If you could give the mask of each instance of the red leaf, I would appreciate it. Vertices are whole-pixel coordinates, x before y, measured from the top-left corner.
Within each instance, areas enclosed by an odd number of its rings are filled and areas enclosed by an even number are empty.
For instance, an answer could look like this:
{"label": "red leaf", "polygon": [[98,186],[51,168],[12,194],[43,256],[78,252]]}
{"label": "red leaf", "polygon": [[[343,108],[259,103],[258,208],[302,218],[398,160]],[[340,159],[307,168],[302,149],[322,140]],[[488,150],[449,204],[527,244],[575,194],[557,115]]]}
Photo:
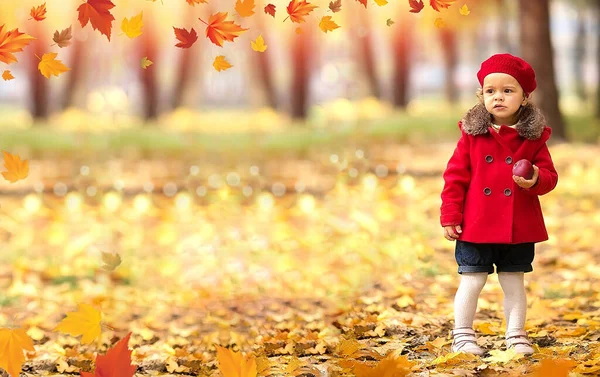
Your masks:
{"label": "red leaf", "polygon": [[109,0],[87,0],[87,2],[80,5],[77,9],[79,13],[78,18],[83,28],[88,22],[90,22],[94,30],[99,30],[101,34],[105,34],[110,42],[112,23],[115,19],[109,10],[116,6]]}
{"label": "red leaf", "polygon": [[270,14],[273,18],[274,16],[275,18],[276,6],[272,4],[267,4],[269,5],[265,6],[264,11],[266,14]]}
{"label": "red leaf", "polygon": [[30,12],[31,17],[37,21],[41,21],[45,19],[47,10],[46,9],[46,3],[45,3],[37,7],[32,7],[31,11]]}
{"label": "red leaf", "polygon": [[414,13],[418,13],[424,8],[424,4],[422,0],[416,1],[418,0],[408,0],[411,8],[410,12]]}
{"label": "red leaf", "polygon": [[440,8],[447,8],[455,2],[457,0],[430,0],[430,6],[436,11],[440,12]]}
{"label": "red leaf", "polygon": [[173,27],[176,37],[180,42],[174,46],[184,48],[189,48],[197,41],[198,37],[196,31],[192,28],[189,32],[183,28],[177,28]]}
{"label": "red leaf", "polygon": [[131,364],[131,355],[132,351],[128,349],[128,343],[131,335],[131,331],[124,338],[117,342],[113,348],[108,350],[106,355],[98,355],[96,359],[96,367],[95,374],[80,372],[80,377],[133,377],[137,369],[137,366]]}
{"label": "red leaf", "polygon": [[363,4],[366,9],[367,7],[367,0],[356,0],[360,3]]}
{"label": "red leaf", "polygon": [[223,47],[223,42],[226,41],[233,42],[236,37],[248,30],[234,23],[234,21],[225,21],[225,20],[229,12],[219,12],[210,16],[207,24],[206,35],[215,45]]}

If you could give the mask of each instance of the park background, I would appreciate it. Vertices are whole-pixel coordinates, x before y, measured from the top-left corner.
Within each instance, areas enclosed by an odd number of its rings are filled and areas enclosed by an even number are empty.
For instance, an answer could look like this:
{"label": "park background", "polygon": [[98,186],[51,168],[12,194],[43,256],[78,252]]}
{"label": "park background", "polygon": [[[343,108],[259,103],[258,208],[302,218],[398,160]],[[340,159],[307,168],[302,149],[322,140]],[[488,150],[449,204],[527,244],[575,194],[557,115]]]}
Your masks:
{"label": "park background", "polygon": [[[48,18],[41,22],[30,19],[29,10],[40,3],[26,0],[0,2],[0,23],[37,37],[9,67],[15,79],[0,82],[0,148],[30,161],[29,177],[16,183],[0,182],[0,326],[22,326],[37,345],[23,371],[55,374],[94,370],[92,360],[131,330],[132,359],[140,373],[175,373],[179,375],[220,375],[213,343],[256,355],[261,375],[353,375],[359,362],[374,368],[390,349],[414,361],[413,375],[532,372],[542,359],[568,358],[579,362],[571,375],[590,375],[597,370],[600,298],[595,282],[600,271],[600,251],[595,238],[600,225],[600,1],[521,0],[458,1],[437,13],[427,3],[419,14],[410,13],[408,1],[391,1],[385,5],[344,0],[341,13],[328,12],[325,0],[300,24],[284,21],[287,2],[274,0],[276,17],[265,14],[259,1],[251,18],[236,16],[233,1],[215,0],[193,6],[182,0],[116,0],[111,40],[76,20],[77,1],[47,0]],[[529,304],[527,327],[540,352],[530,360],[505,360],[495,354],[482,361],[448,357],[453,297],[459,282],[451,243],[444,239],[439,222],[441,175],[460,135],[456,122],[476,101],[476,73],[482,60],[500,51],[516,54],[532,63],[539,84],[533,98],[554,131],[549,146],[560,177],[556,190],[540,198],[551,239],[537,246],[533,273],[526,276]],[[77,338],[51,331],[64,316],[83,302],[101,308],[107,325],[97,345],[82,345]],[[496,276],[490,275],[479,304],[476,326],[487,348],[501,347],[503,336],[502,294]],[[204,36],[204,20],[217,11],[228,11],[231,19],[250,30],[218,48]],[[49,80],[39,73],[36,57],[53,50],[71,70]],[[121,20],[144,11],[144,33],[133,40],[120,33]],[[190,49],[176,48],[173,27],[196,28],[199,39]],[[50,47],[53,32],[73,25],[73,44],[66,48]],[[225,55],[233,67],[219,73],[211,66],[216,55]],[[341,27],[325,34],[317,24],[327,14]],[[262,34],[268,47],[262,54],[251,49],[250,43]],[[103,253],[121,257],[121,265],[106,270]],[[147,56],[154,64],[144,70],[138,62]],[[466,3],[471,14],[458,13]]]}

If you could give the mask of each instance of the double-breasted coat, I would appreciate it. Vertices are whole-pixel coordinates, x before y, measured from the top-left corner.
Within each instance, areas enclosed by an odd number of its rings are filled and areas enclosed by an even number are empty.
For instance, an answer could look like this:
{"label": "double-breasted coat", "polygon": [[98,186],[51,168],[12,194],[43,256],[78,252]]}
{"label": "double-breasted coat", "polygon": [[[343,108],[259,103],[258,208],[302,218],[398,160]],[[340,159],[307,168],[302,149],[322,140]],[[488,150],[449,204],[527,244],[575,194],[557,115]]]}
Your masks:
{"label": "double-breasted coat", "polygon": [[[457,239],[477,243],[494,243],[513,244],[529,242],[539,242],[547,240],[548,236],[538,196],[546,194],[557,186],[558,176],[546,143],[552,132],[545,124],[545,119],[538,109],[530,103],[524,107],[515,129],[502,124],[498,133],[492,128],[490,115],[483,104],[478,104],[470,110],[458,124],[461,136],[443,174],[444,186],[441,195],[442,200],[440,221],[442,226],[453,225],[461,225],[462,232]],[[512,169],[514,164],[521,159],[527,159],[539,168],[539,176],[535,185],[528,189],[520,188],[512,178]]]}

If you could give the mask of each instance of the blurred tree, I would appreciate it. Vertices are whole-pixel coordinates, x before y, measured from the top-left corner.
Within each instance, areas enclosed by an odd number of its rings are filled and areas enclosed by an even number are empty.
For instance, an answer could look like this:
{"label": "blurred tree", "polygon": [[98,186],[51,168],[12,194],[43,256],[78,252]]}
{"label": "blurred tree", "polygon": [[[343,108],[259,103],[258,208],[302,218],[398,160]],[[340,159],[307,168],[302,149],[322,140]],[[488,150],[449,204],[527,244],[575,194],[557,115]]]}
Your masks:
{"label": "blurred tree", "polygon": [[313,56],[315,49],[313,38],[313,30],[317,27],[308,21],[301,28],[302,32],[291,35],[291,51],[292,57],[291,61],[292,71],[291,100],[291,117],[298,119],[305,119],[307,114],[308,106],[308,101],[310,78],[311,69],[313,64]]}
{"label": "blurred tree", "polygon": [[413,49],[412,38],[414,38],[414,16],[404,11],[399,16],[392,38],[393,74],[393,83],[392,87],[393,101],[394,106],[405,109],[409,101],[409,82],[411,66],[412,51]]}
{"label": "blurred tree", "polygon": [[[48,52],[48,47],[50,38],[47,34],[43,23],[39,22],[33,22],[31,26],[26,28],[32,30],[26,33],[36,37],[37,39],[32,41],[29,46],[29,53],[26,55],[28,63],[27,67],[29,82],[29,88],[31,97],[30,106],[30,110],[32,115],[35,120],[43,121],[47,119],[49,114],[49,79],[43,76],[38,69],[38,65],[43,55]],[[35,122],[35,124],[40,124],[44,122]],[[70,72],[65,73],[67,76]]]}
{"label": "blurred tree", "polygon": [[[254,59],[258,73],[258,81],[262,83],[268,106],[274,109],[278,109],[279,105],[275,86],[271,55],[273,50],[268,49],[261,53],[253,53],[251,54]],[[258,12],[253,18],[259,30],[269,30],[265,25],[264,19],[265,17],[264,12]],[[268,38],[263,35],[264,40],[269,40]]]}
{"label": "blurred tree", "polygon": [[76,90],[86,70],[84,58],[86,54],[87,46],[86,42],[78,39],[76,33],[82,29],[79,28],[72,28],[73,40],[72,45],[68,47],[71,51],[71,55],[67,66],[72,69],[67,74],[67,81],[64,88],[61,106],[61,111],[71,106],[73,106],[76,99]]}
{"label": "blurred tree", "polygon": [[369,12],[362,10],[357,13],[359,18],[357,27],[351,28],[352,37],[356,44],[357,47],[356,52],[357,60],[364,72],[371,92],[371,95],[380,100],[383,94],[378,80],[377,69],[375,58],[373,51],[373,38],[374,32],[371,25]]}
{"label": "blurred tree", "polygon": [[[180,59],[179,60],[179,68],[176,73],[175,83],[171,100],[171,107],[174,109],[184,105],[184,95],[189,84],[192,80],[192,76],[194,76],[192,69],[193,58],[195,53],[195,49],[202,48],[202,44],[198,43],[191,48],[184,48],[186,49],[177,48]],[[185,24],[192,25],[196,17],[194,16],[194,12],[189,11],[185,13]],[[189,30],[189,26],[185,28]]]}
{"label": "blurred tree", "polygon": [[455,73],[458,60],[457,43],[456,31],[450,28],[444,27],[439,29],[439,34],[443,55],[445,74],[445,96],[448,102],[453,105],[457,102],[459,95],[455,79]]}
{"label": "blurred tree", "polygon": [[600,0],[596,0],[596,8],[595,6],[596,12],[595,19],[598,21],[595,26],[597,30],[596,34],[597,38],[597,47],[596,49],[597,61],[596,60],[598,76],[597,74],[596,93],[596,117],[600,120],[600,35]]}
{"label": "blurred tree", "polygon": [[587,97],[585,87],[585,82],[583,70],[586,52],[586,38],[585,15],[585,8],[589,7],[590,4],[586,4],[587,2],[576,1],[575,5],[577,8],[577,28],[575,40],[575,44],[573,58],[573,76],[576,93],[581,101],[586,101]]}
{"label": "blurred tree", "polygon": [[143,103],[143,118],[147,121],[157,119],[159,100],[157,82],[156,67],[152,65],[146,69],[141,68],[140,62],[143,57],[146,57],[153,62],[158,58],[159,40],[155,32],[155,22],[149,13],[144,23],[144,33],[138,38],[138,49],[137,64],[142,86],[141,94]]}
{"label": "blurred tree", "polygon": [[564,121],[558,105],[558,95],[554,68],[553,53],[550,35],[549,14],[549,0],[520,0],[521,52],[521,56],[530,63],[536,72],[538,85],[533,98],[545,116],[548,124],[553,130],[553,138],[557,141],[565,141],[566,137]]}
{"label": "blurred tree", "polygon": [[515,49],[514,45],[511,41],[508,34],[509,26],[509,20],[512,15],[508,6],[505,0],[496,0],[496,13],[499,18],[498,41],[500,51],[515,54]]}

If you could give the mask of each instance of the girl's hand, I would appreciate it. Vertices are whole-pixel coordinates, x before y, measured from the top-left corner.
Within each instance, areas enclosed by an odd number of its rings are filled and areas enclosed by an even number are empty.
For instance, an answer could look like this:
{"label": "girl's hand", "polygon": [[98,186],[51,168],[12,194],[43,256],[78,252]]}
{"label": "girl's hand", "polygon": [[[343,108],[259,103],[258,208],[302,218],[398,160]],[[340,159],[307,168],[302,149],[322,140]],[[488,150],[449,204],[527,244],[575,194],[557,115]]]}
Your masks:
{"label": "girl's hand", "polygon": [[535,185],[538,179],[539,175],[539,168],[535,165],[533,165],[534,173],[531,179],[530,180],[526,180],[525,178],[514,175],[513,176],[513,180],[521,187],[526,189],[530,188]]}
{"label": "girl's hand", "polygon": [[452,241],[459,238],[459,233],[463,233],[460,225],[455,225],[457,226],[444,226],[444,237],[450,241]]}

